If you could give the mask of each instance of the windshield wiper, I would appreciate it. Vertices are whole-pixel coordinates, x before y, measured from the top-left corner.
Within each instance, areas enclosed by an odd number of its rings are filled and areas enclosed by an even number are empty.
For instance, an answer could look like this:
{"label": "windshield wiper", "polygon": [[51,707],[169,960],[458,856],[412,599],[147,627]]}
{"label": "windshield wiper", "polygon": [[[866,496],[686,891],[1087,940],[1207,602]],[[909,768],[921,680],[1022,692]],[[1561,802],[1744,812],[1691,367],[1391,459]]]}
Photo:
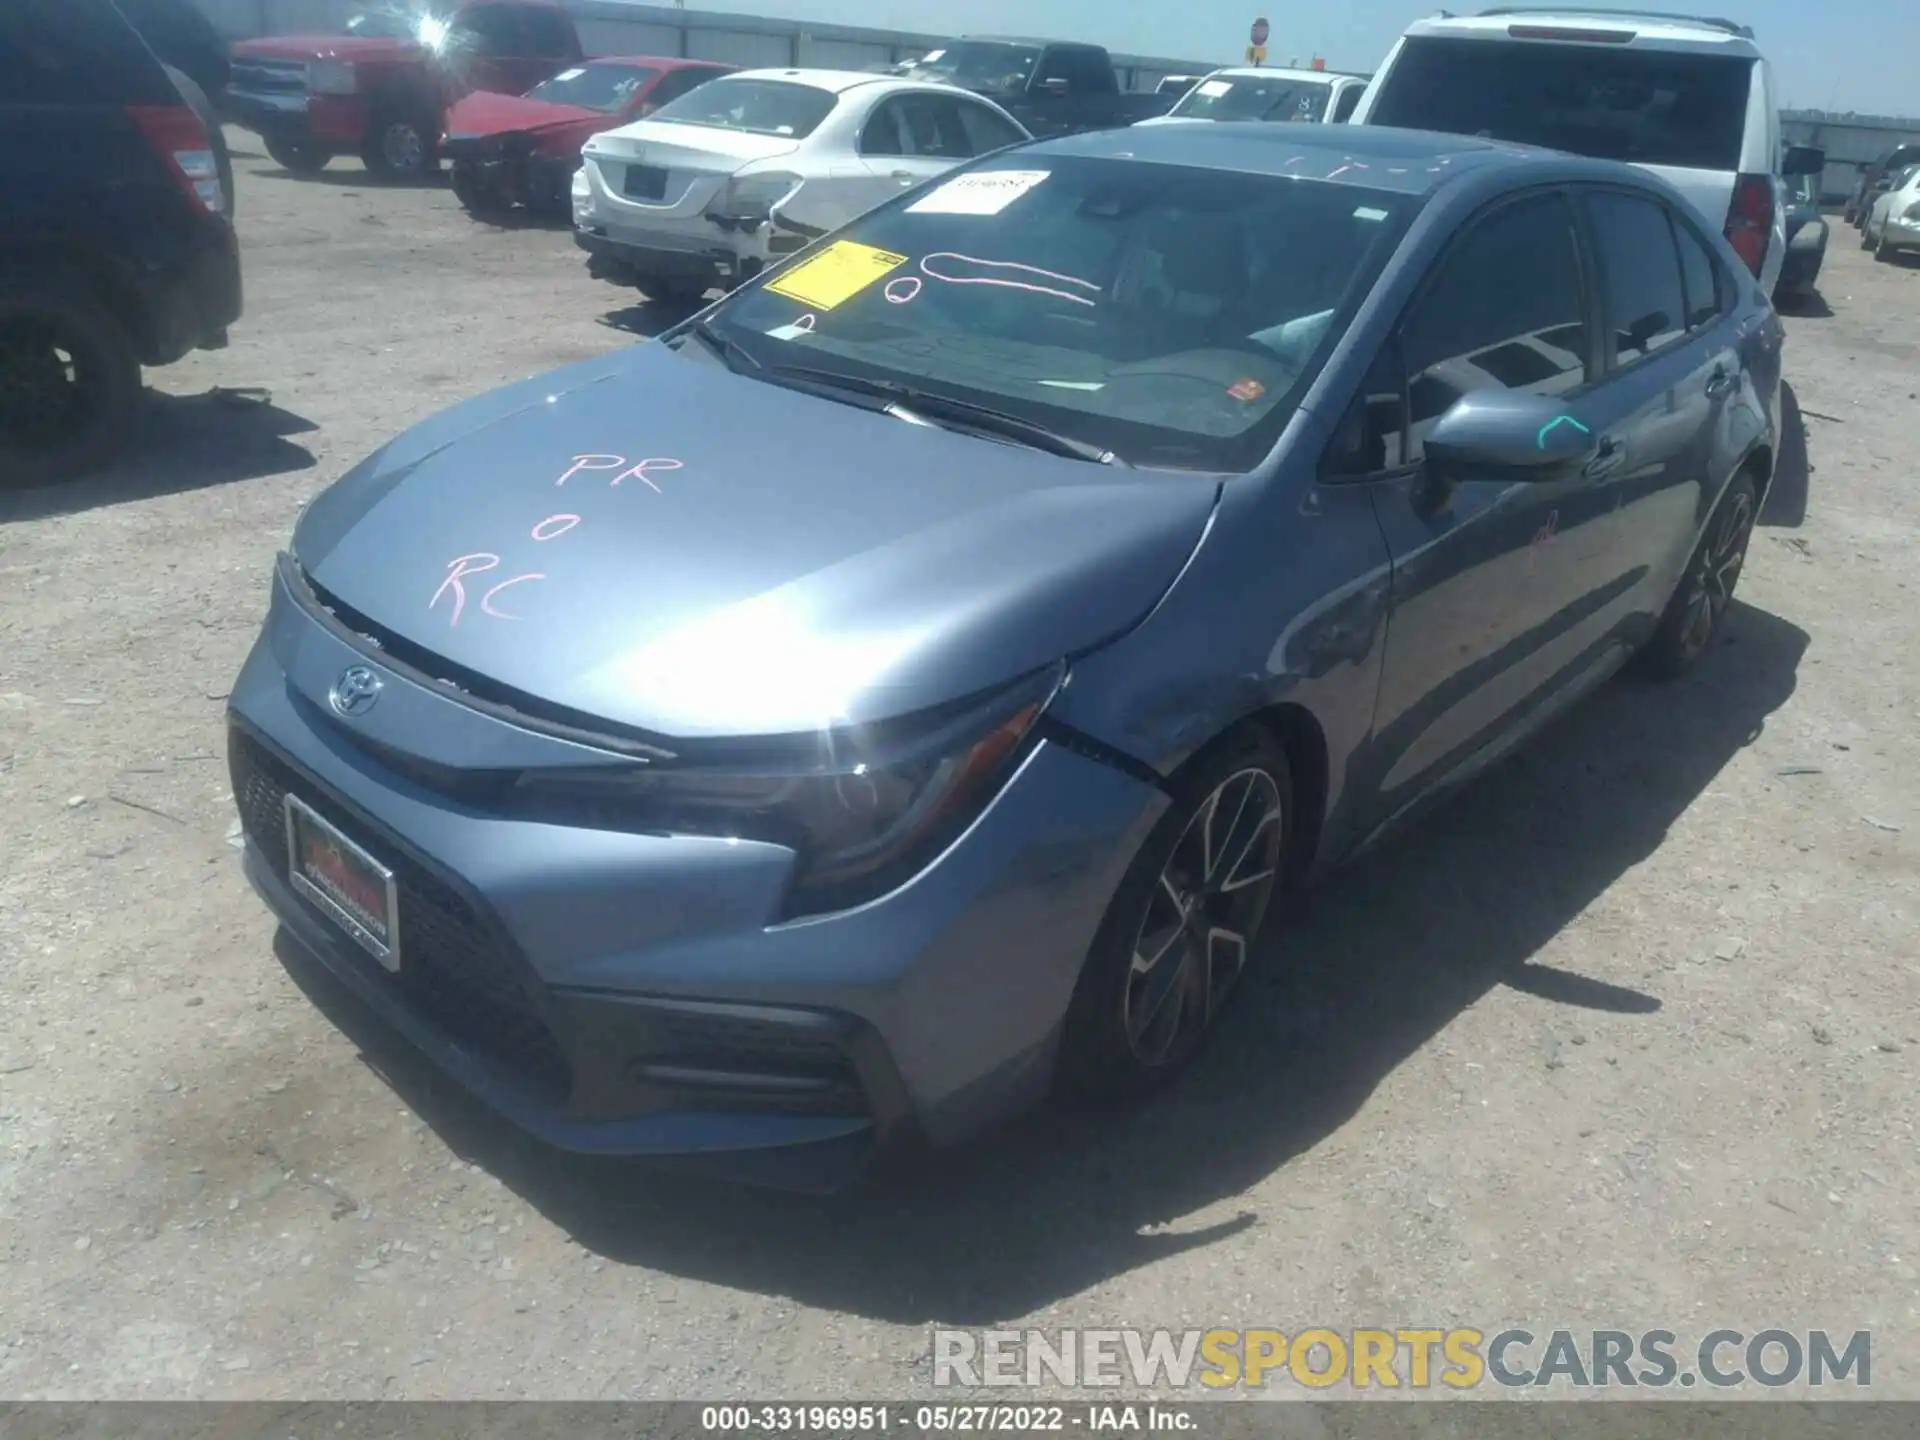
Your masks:
{"label": "windshield wiper", "polygon": [[885,401],[904,421],[948,420],[962,428],[1009,439],[1033,449],[1085,462],[1126,467],[1126,462],[1106,448],[1070,437],[1044,426],[998,410],[951,397],[932,394],[892,382],[870,380],[833,371],[797,366],[777,366],[768,372],[771,376],[813,387]]}
{"label": "windshield wiper", "polygon": [[694,320],[684,333],[698,339],[737,373],[747,373],[763,369],[761,362],[736,341],[727,336],[709,321],[703,318]]}

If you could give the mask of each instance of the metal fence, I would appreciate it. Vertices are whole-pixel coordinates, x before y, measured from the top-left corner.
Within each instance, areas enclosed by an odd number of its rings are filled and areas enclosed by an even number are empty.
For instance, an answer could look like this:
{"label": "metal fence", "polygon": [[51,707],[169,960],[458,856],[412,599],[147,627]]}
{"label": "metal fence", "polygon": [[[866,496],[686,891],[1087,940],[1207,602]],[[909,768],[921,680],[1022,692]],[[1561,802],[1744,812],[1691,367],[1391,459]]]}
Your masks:
{"label": "metal fence", "polygon": [[[801,66],[864,70],[915,57],[950,37],[927,33],[866,28],[610,0],[564,0],[588,53],[682,56],[756,67]],[[230,38],[307,33],[340,34],[350,13],[375,7],[379,0],[195,0],[217,27]],[[1123,89],[1151,91],[1169,74],[1204,74],[1218,63],[1115,54],[1113,58]]]}

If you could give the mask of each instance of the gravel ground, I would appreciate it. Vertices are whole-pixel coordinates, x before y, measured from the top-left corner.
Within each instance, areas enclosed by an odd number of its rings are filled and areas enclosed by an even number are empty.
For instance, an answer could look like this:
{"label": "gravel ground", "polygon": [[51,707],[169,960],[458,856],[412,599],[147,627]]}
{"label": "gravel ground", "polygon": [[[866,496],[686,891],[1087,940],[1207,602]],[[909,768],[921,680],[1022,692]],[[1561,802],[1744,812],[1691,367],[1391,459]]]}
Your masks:
{"label": "gravel ground", "polygon": [[17,1398],[889,1397],[930,1388],[929,1326],[1445,1325],[1874,1330],[1874,1395],[1920,1397],[1915,1113],[1920,1113],[1915,642],[1920,265],[1875,265],[1837,224],[1820,303],[1790,318],[1788,451],[1727,639],[1695,677],[1669,689],[1621,680],[1422,829],[1312,896],[1201,1066],[1148,1107],[1090,1118],[1048,1113],[865,1194],[828,1203],[720,1191],[536,1152],[420,1072],[325,990],[297,984],[239,870],[222,752],[221,701],[263,614],[270,561],[302,502],[396,430],[464,395],[632,341],[662,318],[589,280],[565,232],[476,226],[443,190],[382,190],[347,165],[303,183],[238,144],[249,308],[230,349],[163,371],[137,457],[106,478],[0,501],[0,1215],[0,1395]]}

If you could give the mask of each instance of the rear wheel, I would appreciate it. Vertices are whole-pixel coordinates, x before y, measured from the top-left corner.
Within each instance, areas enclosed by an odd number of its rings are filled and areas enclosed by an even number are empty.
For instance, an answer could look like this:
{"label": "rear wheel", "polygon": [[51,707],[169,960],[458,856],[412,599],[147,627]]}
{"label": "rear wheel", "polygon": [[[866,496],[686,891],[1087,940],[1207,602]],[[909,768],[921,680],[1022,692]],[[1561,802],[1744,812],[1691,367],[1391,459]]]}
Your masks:
{"label": "rear wheel", "polygon": [[290,173],[301,175],[315,174],[324,169],[330,158],[327,152],[311,144],[281,139],[273,139],[265,141],[265,148],[270,158]]}
{"label": "rear wheel", "polygon": [[36,485],[76,478],[110,460],[129,439],[141,395],[140,367],[131,337],[117,317],[86,288],[55,274],[0,271],[0,483]]}
{"label": "rear wheel", "polygon": [[1884,263],[1891,261],[1895,253],[1894,247],[1889,244],[1888,236],[1883,228],[1873,251],[1875,260]]}
{"label": "rear wheel", "polygon": [[1061,1050],[1061,1079],[1071,1089],[1091,1096],[1125,1096],[1149,1092],[1170,1080],[1196,1053],[1243,974],[1261,933],[1285,860],[1292,833],[1293,790],[1288,759],[1279,745],[1262,731],[1249,730],[1218,748],[1188,771],[1175,785],[1173,803],[1149,836],[1113,898],[1088,955],[1069,1008]]}
{"label": "rear wheel", "polygon": [[438,162],[435,153],[437,125],[420,114],[405,110],[392,110],[376,116],[370,135],[362,151],[363,162],[378,178],[395,181],[409,181],[423,178],[437,170]]}
{"label": "rear wheel", "polygon": [[1659,678],[1675,678],[1694,667],[1720,628],[1743,567],[1757,515],[1757,491],[1751,478],[1743,474],[1728,487],[1642,657],[1648,669]]}

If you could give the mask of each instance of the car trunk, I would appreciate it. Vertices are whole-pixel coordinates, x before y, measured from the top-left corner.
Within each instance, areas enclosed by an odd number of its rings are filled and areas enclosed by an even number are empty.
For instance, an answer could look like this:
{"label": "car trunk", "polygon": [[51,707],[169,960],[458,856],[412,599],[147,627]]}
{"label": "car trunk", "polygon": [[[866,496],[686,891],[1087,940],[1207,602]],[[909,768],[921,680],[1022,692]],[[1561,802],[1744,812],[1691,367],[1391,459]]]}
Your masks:
{"label": "car trunk", "polygon": [[588,146],[587,160],[596,167],[608,195],[671,216],[700,215],[719,195],[729,178],[750,163],[786,156],[797,150],[800,142],[789,136],[769,135],[725,128],[648,121],[597,136]]}

